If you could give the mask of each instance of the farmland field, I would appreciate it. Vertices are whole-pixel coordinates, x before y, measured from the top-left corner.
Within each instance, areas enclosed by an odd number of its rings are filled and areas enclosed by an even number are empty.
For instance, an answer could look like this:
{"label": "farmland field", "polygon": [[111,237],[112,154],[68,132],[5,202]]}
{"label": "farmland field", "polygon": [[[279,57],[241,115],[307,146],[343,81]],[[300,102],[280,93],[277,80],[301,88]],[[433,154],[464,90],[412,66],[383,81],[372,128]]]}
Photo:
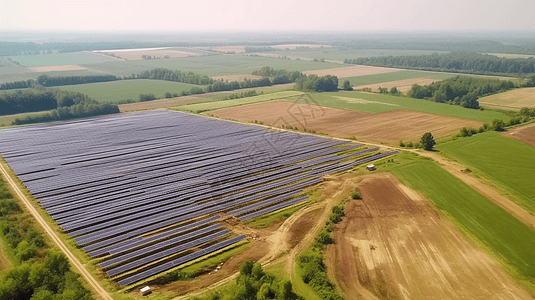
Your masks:
{"label": "farmland field", "polygon": [[275,99],[282,99],[295,96],[303,95],[303,92],[295,91],[284,91],[270,94],[256,96],[244,98],[203,103],[180,106],[175,108],[175,109],[183,111],[199,112],[210,111],[223,108],[230,107],[245,105],[261,102],[271,101]]}
{"label": "farmland field", "polygon": [[368,66],[352,65],[352,66],[332,68],[331,69],[309,70],[302,72],[307,75],[312,75],[325,76],[327,75],[336,76],[339,78],[343,78],[364,76],[368,76],[373,75],[390,73],[400,71],[400,69],[389,68]]}
{"label": "farmland field", "polygon": [[463,236],[446,218],[442,218],[435,208],[429,205],[429,201],[413,190],[404,185],[390,173],[381,173],[369,176],[365,176],[357,186],[362,196],[362,201],[350,201],[345,210],[345,217],[333,232],[336,243],[327,247],[327,268],[331,269],[349,299],[363,299],[359,295],[365,288],[380,299],[473,299],[484,297],[495,299],[528,299],[532,298],[515,283],[499,264]]}
{"label": "farmland field", "polygon": [[440,80],[438,80],[427,77],[425,78],[418,78],[399,80],[379,83],[373,84],[364,85],[353,87],[356,91],[357,90],[369,89],[374,92],[380,92],[381,88],[389,90],[395,87],[400,92],[406,94],[412,87],[415,83],[422,86],[427,85]]}
{"label": "farmland field", "polygon": [[479,99],[480,104],[485,107],[503,109],[510,110],[514,110],[518,111],[523,107],[528,107],[535,108],[535,87],[518,89],[517,89],[493,95],[485,97]]}
{"label": "farmland field", "polygon": [[142,60],[144,55],[152,57],[156,57],[158,59],[163,59],[167,56],[169,58],[181,58],[193,56],[198,56],[203,54],[202,52],[197,50],[186,48],[166,48],[152,49],[126,49],[103,51],[93,51],[94,53],[101,54],[111,55],[113,54],[116,58],[126,60]]}
{"label": "farmland field", "polygon": [[269,102],[216,110],[211,113],[218,117],[250,122],[259,121],[277,127],[283,126],[321,133],[340,138],[354,137],[360,140],[382,143],[397,144],[400,140],[417,142],[424,131],[432,131],[435,137],[443,137],[451,135],[457,132],[463,127],[478,127],[483,124],[477,121],[403,110],[391,111],[375,114],[311,105],[302,103],[294,103],[287,101],[271,101]]}
{"label": "farmland field", "polygon": [[[417,158],[409,154],[405,154],[406,162],[392,167],[391,171],[406,185],[422,194],[434,203],[438,209],[445,213],[449,219],[466,231],[470,236],[483,245],[504,264],[505,268],[518,278],[524,280],[526,285],[531,285],[530,289],[534,291],[533,281],[535,277],[535,231],[524,224],[447,172],[431,161]],[[481,151],[486,151],[490,149],[481,147]]]}
{"label": "farmland field", "polygon": [[396,72],[380,74],[363,76],[349,77],[339,81],[342,82],[348,80],[354,86],[360,86],[380,83],[394,81],[411,79],[418,78],[429,78],[435,80],[442,80],[450,78],[456,76],[455,74],[418,71],[401,70]]}
{"label": "farmland field", "polygon": [[203,87],[198,85],[159,80],[135,79],[137,80],[123,80],[99,83],[84,84],[80,85],[65,86],[60,88],[61,90],[79,92],[83,93],[100,102],[113,102],[130,99],[135,100],[139,100],[139,94],[153,94],[158,98],[163,98],[166,92],[175,93],[179,94],[183,91],[189,91],[194,87]]}
{"label": "farmland field", "polygon": [[529,126],[525,126],[518,128],[510,129],[505,133],[503,135],[523,142],[535,148],[535,125],[527,125]]}
{"label": "farmland field", "polygon": [[502,136],[496,132],[486,132],[488,133],[479,134],[469,138],[464,138],[438,145],[438,149],[447,155],[452,157],[472,170],[476,170],[508,193],[511,198],[519,203],[535,214],[535,180],[533,180],[535,175],[535,148],[516,140]]}
{"label": "farmland field", "polygon": [[202,56],[177,59],[151,60],[125,61],[112,61],[96,64],[88,64],[82,66],[92,69],[119,76],[126,76],[146,70],[157,68],[166,68],[174,70],[186,71],[190,71],[209,76],[218,76],[242,74],[248,74],[265,66],[269,66],[278,69],[285,69],[291,71],[300,71],[333,68],[339,66],[338,64],[280,59],[261,57],[254,57],[239,55],[209,55],[207,56]]}
{"label": "farmland field", "polygon": [[71,65],[101,63],[112,61],[118,61],[117,59],[103,55],[85,51],[81,52],[65,53],[42,54],[36,55],[26,55],[14,56],[8,57],[24,66],[30,67],[43,66]]}

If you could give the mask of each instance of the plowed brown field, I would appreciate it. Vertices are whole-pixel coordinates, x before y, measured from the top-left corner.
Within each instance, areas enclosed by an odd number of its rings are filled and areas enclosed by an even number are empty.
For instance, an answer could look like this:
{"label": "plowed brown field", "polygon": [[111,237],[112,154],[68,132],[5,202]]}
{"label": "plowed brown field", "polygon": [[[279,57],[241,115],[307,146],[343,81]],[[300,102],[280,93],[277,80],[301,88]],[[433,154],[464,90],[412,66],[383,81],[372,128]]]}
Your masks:
{"label": "plowed brown field", "polygon": [[336,76],[339,78],[343,78],[361,76],[381,74],[394,72],[401,71],[401,69],[389,68],[382,67],[366,66],[357,65],[355,66],[345,67],[328,69],[304,71],[303,73],[307,75],[311,75],[312,74],[320,76],[324,76],[329,75]]}
{"label": "plowed brown field", "polygon": [[522,127],[518,128],[507,131],[504,135],[521,141],[525,143],[530,145],[535,148],[535,124],[530,126]]}
{"label": "plowed brown field", "polygon": [[360,295],[369,292],[380,299],[532,299],[527,292],[518,287],[500,265],[469,241],[446,219],[439,214],[423,196],[405,186],[390,174],[378,174],[364,179],[359,185],[363,201],[351,201],[346,208],[346,216],[334,231],[335,244],[329,246],[326,252],[328,270],[350,299],[360,299]]}
{"label": "plowed brown field", "polygon": [[456,133],[463,127],[479,127],[483,124],[477,121],[410,111],[392,111],[376,114],[367,113],[305,104],[280,101],[262,103],[229,108],[214,111],[210,112],[218,117],[250,122],[256,120],[276,127],[289,126],[343,138],[354,136],[359,139],[372,142],[396,144],[401,140],[417,142],[424,132],[432,132],[435,137],[443,137]]}

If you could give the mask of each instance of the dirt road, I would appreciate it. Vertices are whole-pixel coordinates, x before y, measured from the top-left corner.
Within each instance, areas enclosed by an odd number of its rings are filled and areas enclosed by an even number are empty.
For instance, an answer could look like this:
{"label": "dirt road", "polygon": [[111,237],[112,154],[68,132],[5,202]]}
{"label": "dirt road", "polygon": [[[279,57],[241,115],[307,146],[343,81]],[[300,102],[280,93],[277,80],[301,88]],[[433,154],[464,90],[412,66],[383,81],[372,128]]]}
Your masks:
{"label": "dirt road", "polygon": [[488,257],[485,252],[469,241],[421,195],[405,186],[392,175],[387,172],[365,177],[359,186],[363,201],[350,201],[346,209],[346,218],[335,228],[334,237],[336,243],[327,247],[326,256],[327,270],[331,270],[340,286],[350,299],[362,299],[359,295],[364,288],[380,299],[532,299],[530,295],[516,284],[497,262]]}
{"label": "dirt road", "polygon": [[101,299],[110,300],[114,299],[110,295],[92,276],[63,243],[52,228],[48,224],[39,213],[32,205],[29,199],[24,194],[9,174],[4,163],[0,163],[0,170],[6,181],[11,187],[14,192],[15,196],[19,198],[24,204],[28,210],[49,236],[58,247],[67,257],[71,263],[78,272],[90,285],[94,291],[93,295],[98,295]]}

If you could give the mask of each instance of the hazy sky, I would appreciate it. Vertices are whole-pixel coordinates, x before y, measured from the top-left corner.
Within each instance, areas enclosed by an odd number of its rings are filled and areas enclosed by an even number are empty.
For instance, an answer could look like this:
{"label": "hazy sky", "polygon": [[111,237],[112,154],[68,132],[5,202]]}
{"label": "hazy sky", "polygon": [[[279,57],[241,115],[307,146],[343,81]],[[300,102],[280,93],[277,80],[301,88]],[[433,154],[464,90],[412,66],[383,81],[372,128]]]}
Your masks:
{"label": "hazy sky", "polygon": [[341,0],[217,0],[82,0],[0,0],[0,31],[36,30],[57,31],[207,31],[225,31],[322,30],[369,31],[395,30],[400,31],[442,30],[446,31],[459,30],[535,30],[535,0],[358,0],[349,1]]}

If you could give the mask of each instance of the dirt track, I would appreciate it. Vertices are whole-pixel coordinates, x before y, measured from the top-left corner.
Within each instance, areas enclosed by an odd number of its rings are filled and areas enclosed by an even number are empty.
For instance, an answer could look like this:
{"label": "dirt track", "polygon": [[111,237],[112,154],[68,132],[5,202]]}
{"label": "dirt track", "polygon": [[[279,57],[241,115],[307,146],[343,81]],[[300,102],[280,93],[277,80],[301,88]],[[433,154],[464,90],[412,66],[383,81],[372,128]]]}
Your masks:
{"label": "dirt track", "polygon": [[365,178],[359,186],[364,201],[351,201],[346,208],[346,216],[333,233],[336,244],[329,246],[326,252],[327,258],[327,266],[335,276],[336,280],[351,299],[359,299],[364,287],[376,297],[382,299],[533,299],[526,292],[516,285],[498,263],[489,258],[486,254],[464,238],[448,220],[442,217],[425,198],[403,185],[391,174],[379,174]]}
{"label": "dirt track", "polygon": [[335,137],[346,138],[354,136],[358,139],[378,143],[398,144],[400,140],[417,142],[421,138],[422,132],[431,131],[435,137],[442,137],[457,133],[463,126],[476,128],[482,125],[481,122],[470,120],[425,113],[399,110],[375,114],[303,104],[281,101],[272,101],[262,103],[222,109],[211,112],[218,117],[250,122],[256,120],[277,127],[284,125],[330,135]]}
{"label": "dirt track", "polygon": [[92,288],[94,292],[93,294],[98,296],[102,299],[107,299],[112,300],[112,298],[108,292],[99,284],[85,268],[63,243],[59,237],[55,232],[42,217],[39,213],[33,206],[28,198],[24,194],[19,187],[11,177],[3,163],[0,163],[0,170],[6,181],[11,187],[14,192],[14,196],[18,197],[24,204],[28,210],[57,246],[67,257],[72,265],[77,271]]}

